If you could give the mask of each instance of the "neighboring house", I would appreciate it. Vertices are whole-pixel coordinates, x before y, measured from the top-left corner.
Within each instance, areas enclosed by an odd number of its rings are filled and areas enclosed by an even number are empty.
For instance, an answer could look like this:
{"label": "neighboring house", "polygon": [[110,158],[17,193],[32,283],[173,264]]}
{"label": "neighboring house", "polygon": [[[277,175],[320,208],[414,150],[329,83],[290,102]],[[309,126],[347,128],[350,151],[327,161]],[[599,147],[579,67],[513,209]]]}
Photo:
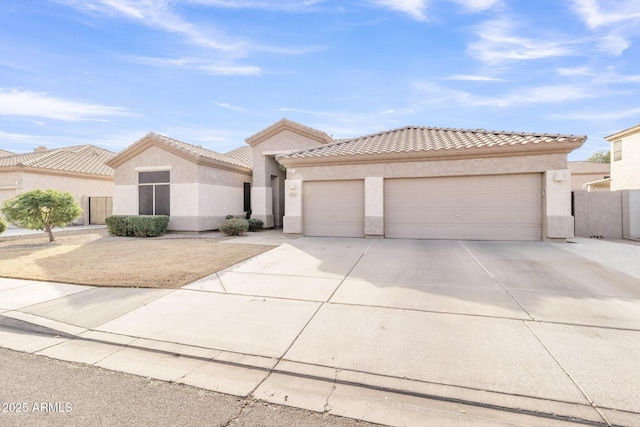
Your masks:
{"label": "neighboring house", "polygon": [[610,187],[610,164],[606,163],[600,163],[585,161],[568,161],[568,167],[571,173],[571,191],[578,191],[582,190],[593,191],[609,191]]}
{"label": "neighboring house", "polygon": [[14,155],[15,153],[10,152],[6,150],[0,149],[0,157],[11,156],[9,155]]}
{"label": "neighboring house", "polygon": [[[567,164],[567,154],[584,143],[586,136],[574,136],[418,127],[407,127],[352,139],[334,140],[326,133],[284,119],[246,139],[249,146],[223,155],[151,133],[123,151],[109,163],[115,170],[114,213],[131,214],[169,212],[171,217],[169,229],[199,231],[217,228],[226,214],[241,214],[251,209],[252,216],[262,219],[267,227],[283,227],[285,233],[319,236],[496,240],[554,240],[573,236],[574,223],[571,214],[571,179]],[[252,149],[252,165],[248,162],[246,149]],[[252,184],[249,207],[247,192]]]}
{"label": "neighboring house", "polygon": [[623,130],[606,138],[611,144],[611,190],[625,190],[640,189],[640,124],[631,128]]}
{"label": "neighboring house", "polygon": [[[113,183],[113,170],[104,163],[114,157],[116,153],[90,145],[75,146],[48,150],[44,147],[38,147],[33,152],[24,154],[14,154],[0,157],[0,203],[5,200],[23,192],[38,189],[54,189],[71,192],[77,199],[84,211],[83,216],[75,222],[83,224],[104,222],[104,216],[109,214],[104,199],[112,197]],[[91,221],[91,198],[100,198],[100,218],[96,221]]]}
{"label": "neighboring house", "polygon": [[169,230],[178,231],[200,231],[217,229],[227,214],[242,215],[250,209],[250,188],[252,180],[251,147],[245,147],[223,154],[153,133],[149,133],[106,163],[115,170],[114,204],[112,213],[123,215],[163,214],[170,216]]}

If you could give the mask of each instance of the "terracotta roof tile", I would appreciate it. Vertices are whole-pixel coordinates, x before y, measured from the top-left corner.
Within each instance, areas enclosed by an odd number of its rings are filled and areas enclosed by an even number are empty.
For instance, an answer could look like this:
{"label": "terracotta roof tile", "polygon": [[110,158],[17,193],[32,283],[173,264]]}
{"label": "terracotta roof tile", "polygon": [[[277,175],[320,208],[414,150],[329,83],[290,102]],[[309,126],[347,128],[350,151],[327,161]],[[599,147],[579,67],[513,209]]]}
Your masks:
{"label": "terracotta roof tile", "polygon": [[606,163],[600,163],[585,161],[569,161],[568,164],[568,168],[572,174],[610,174],[610,164]]}
{"label": "terracotta roof tile", "polygon": [[114,170],[104,164],[117,155],[110,151],[91,145],[81,145],[24,154],[16,154],[4,157],[0,157],[0,168],[15,167],[26,167],[80,173],[95,175],[114,176]]}
{"label": "terracotta roof tile", "polygon": [[189,144],[178,140],[154,133],[150,133],[142,139],[150,137],[167,145],[178,149],[193,156],[198,157],[215,160],[220,162],[251,169],[252,165],[247,163],[239,158],[241,156],[230,156],[213,151],[200,146]]}
{"label": "terracotta roof tile", "polygon": [[586,136],[524,133],[497,131],[490,131],[482,129],[470,130],[460,129],[409,126],[355,138],[338,140],[334,143],[299,151],[291,154],[279,156],[277,158],[304,158],[354,156],[378,154],[417,152],[448,150],[463,150],[473,148],[485,148],[531,144],[561,143],[566,141],[581,142],[585,140]]}
{"label": "terracotta roof tile", "polygon": [[6,150],[0,149],[0,157],[11,156],[9,155],[14,155],[15,153],[10,152]]}
{"label": "terracotta roof tile", "polygon": [[250,146],[243,146],[229,152],[225,153],[225,157],[226,156],[239,160],[244,163],[251,168],[253,167],[253,148]]}

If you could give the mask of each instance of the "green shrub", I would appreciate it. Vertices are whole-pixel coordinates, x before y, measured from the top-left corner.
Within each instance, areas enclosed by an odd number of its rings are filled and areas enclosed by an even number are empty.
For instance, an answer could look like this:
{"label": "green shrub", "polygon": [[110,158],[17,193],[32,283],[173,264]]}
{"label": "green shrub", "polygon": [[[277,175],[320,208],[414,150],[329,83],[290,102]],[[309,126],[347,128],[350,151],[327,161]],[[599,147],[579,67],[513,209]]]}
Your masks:
{"label": "green shrub", "polygon": [[5,219],[2,217],[0,217],[0,234],[5,231],[7,227],[7,223]]}
{"label": "green shrub", "polygon": [[164,215],[142,215],[136,216],[114,215],[106,218],[106,223],[108,231],[110,235],[135,237],[157,237],[166,233],[169,221],[169,217]]}
{"label": "green shrub", "polygon": [[237,217],[236,216],[229,214],[225,216],[225,220],[229,219],[233,219]]}
{"label": "green shrub", "polygon": [[257,218],[251,218],[249,219],[248,220],[248,231],[252,232],[256,232],[263,228],[264,223],[263,221]]}
{"label": "green shrub", "polygon": [[225,219],[219,228],[221,231],[230,236],[234,236],[243,234],[245,232],[249,230],[249,224],[247,220],[243,219],[233,218]]}

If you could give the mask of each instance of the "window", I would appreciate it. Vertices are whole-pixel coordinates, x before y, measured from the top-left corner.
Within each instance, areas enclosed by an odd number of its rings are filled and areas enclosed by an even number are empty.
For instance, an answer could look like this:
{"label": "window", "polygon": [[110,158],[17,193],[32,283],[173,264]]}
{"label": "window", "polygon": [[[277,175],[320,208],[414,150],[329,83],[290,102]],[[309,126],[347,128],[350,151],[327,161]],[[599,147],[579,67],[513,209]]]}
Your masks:
{"label": "window", "polygon": [[613,143],[613,160],[616,161],[621,160],[622,156],[622,142],[623,141],[619,140]]}
{"label": "window", "polygon": [[245,181],[244,186],[244,211],[248,213],[251,209],[251,184]]}
{"label": "window", "polygon": [[154,171],[152,172],[139,172],[139,215],[170,215],[170,171]]}

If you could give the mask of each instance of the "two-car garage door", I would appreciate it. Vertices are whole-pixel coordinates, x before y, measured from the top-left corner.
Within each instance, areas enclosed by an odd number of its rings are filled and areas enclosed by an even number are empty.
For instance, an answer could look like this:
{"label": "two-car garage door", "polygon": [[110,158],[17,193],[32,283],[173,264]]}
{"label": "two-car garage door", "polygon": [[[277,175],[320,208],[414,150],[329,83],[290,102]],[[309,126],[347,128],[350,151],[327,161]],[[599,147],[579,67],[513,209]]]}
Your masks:
{"label": "two-car garage door", "polygon": [[385,236],[392,238],[483,240],[541,240],[541,174],[520,174],[510,175],[401,179],[385,179]]}
{"label": "two-car garage door", "polygon": [[[394,179],[385,179],[384,192],[384,219],[385,237],[390,238],[483,240],[541,240],[542,174],[518,174],[512,175]],[[331,181],[304,182],[303,208],[304,234],[310,236],[361,237],[364,233],[365,202],[363,180]]]}

